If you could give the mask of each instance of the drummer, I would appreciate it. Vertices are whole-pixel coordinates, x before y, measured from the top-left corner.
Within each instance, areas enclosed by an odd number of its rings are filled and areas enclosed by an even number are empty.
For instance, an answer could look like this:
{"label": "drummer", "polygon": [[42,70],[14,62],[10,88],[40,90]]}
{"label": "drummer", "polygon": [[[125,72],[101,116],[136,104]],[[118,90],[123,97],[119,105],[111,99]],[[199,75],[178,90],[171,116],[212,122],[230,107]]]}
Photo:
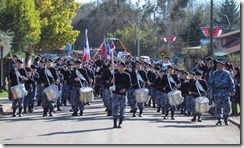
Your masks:
{"label": "drummer", "polygon": [[[28,80],[26,71],[23,67],[23,61],[22,61],[19,59],[17,59],[16,62],[16,68],[12,68],[9,72],[9,76],[11,84],[10,83],[10,87],[16,86],[17,85],[22,84],[27,80]],[[24,97],[20,97],[22,98],[13,99],[12,102],[12,106],[13,112],[12,117],[16,117],[16,112],[17,108],[19,108],[19,112],[18,113],[19,117],[22,117],[22,115],[23,101]]]}
{"label": "drummer", "polygon": [[136,100],[135,90],[139,88],[141,88],[145,87],[145,84],[150,84],[148,79],[147,74],[145,70],[142,70],[142,62],[138,60],[135,63],[135,69],[130,73],[131,75],[132,84],[131,93],[132,94],[130,99],[132,99],[131,104],[132,102],[131,106],[133,113],[132,117],[136,117],[136,114],[135,116],[137,109],[138,107],[139,109],[139,116],[140,118],[143,112],[144,107],[144,103],[137,103]]}
{"label": "drummer", "polygon": [[175,106],[171,106],[169,103],[168,97],[167,94],[171,91],[176,89],[180,87],[181,83],[178,76],[175,74],[174,73],[174,67],[172,65],[168,65],[167,69],[167,73],[163,75],[162,80],[163,85],[161,86],[163,87],[166,109],[165,115],[164,119],[168,119],[168,114],[170,109],[171,113],[171,120],[175,120],[174,116],[175,108],[176,108]]}
{"label": "drummer", "polygon": [[80,112],[80,116],[83,116],[84,104],[84,102],[81,102],[80,99],[80,88],[84,87],[85,83],[92,83],[92,80],[89,78],[86,70],[82,68],[82,62],[80,60],[76,60],[75,63],[75,68],[72,70],[70,80],[72,88],[71,91],[71,101],[72,109],[73,113],[72,116],[78,116],[78,109]]}
{"label": "drummer", "polygon": [[198,114],[198,122],[202,122],[201,115],[202,117],[202,113],[197,113],[195,109],[195,99],[198,97],[205,96],[207,95],[206,91],[208,90],[208,86],[206,80],[202,79],[202,71],[199,70],[195,72],[195,78],[196,78],[191,84],[190,88],[189,89],[189,93],[191,97],[192,95],[191,100],[191,110],[193,117],[191,120],[192,121],[196,121],[196,117]]}
{"label": "drummer", "polygon": [[[113,119],[114,123],[113,128],[120,128],[122,127],[122,123],[125,117],[126,105],[126,95],[127,91],[131,86],[131,79],[129,74],[125,72],[124,72],[126,65],[124,62],[119,62],[118,67],[118,72],[116,72],[113,79],[112,78],[112,83],[116,84],[115,85],[115,87],[113,91],[112,100],[112,111]],[[119,116],[119,124],[117,127],[117,119]]]}
{"label": "drummer", "polygon": [[[58,82],[57,81],[57,75],[56,70],[53,65],[53,60],[51,59],[47,59],[46,62],[46,66],[40,70],[40,73],[39,73],[41,85],[43,89],[43,90],[51,85],[55,85],[55,83],[60,83]],[[42,98],[43,113],[43,117],[47,116],[48,108],[49,110],[49,116],[53,116],[54,106],[55,104],[54,100],[50,101],[48,99],[45,93],[43,91]]]}

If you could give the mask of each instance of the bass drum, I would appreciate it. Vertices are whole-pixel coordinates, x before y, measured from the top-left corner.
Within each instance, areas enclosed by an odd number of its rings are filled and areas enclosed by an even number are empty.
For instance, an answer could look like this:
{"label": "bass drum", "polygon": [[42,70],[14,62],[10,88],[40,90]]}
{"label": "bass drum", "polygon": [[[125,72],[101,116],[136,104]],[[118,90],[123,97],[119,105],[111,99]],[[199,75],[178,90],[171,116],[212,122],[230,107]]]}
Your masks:
{"label": "bass drum", "polygon": [[176,106],[181,104],[182,103],[184,99],[181,94],[181,91],[177,90],[172,90],[174,91],[170,91],[167,95],[169,100],[169,104],[172,106]]}
{"label": "bass drum", "polygon": [[139,88],[141,89],[137,89],[135,90],[136,100],[137,103],[143,103],[148,101],[149,97],[148,93],[149,95],[149,90],[146,88]]}
{"label": "bass drum", "polygon": [[206,97],[197,97],[195,100],[195,109],[196,113],[204,113],[208,111],[209,109],[209,99]]}
{"label": "bass drum", "polygon": [[26,96],[27,94],[27,92],[25,88],[24,84],[18,84],[20,85],[16,85],[12,87],[11,88],[11,92],[13,96],[13,99],[18,99]]}
{"label": "bass drum", "polygon": [[49,87],[45,88],[43,92],[44,92],[47,97],[48,100],[51,101],[55,99],[58,99],[60,97],[60,93],[58,87],[55,85],[50,85]]}
{"label": "bass drum", "polygon": [[79,96],[80,101],[86,103],[91,102],[95,99],[94,98],[93,90],[94,92],[93,88],[89,87],[84,87],[80,89],[80,98]]}

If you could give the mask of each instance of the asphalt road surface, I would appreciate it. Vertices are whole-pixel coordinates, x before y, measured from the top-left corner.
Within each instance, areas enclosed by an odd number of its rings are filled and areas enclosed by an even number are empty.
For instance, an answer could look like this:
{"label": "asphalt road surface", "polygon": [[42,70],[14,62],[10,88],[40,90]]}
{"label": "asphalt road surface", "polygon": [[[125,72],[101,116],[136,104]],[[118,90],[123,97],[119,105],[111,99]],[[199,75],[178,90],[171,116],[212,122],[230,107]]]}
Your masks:
{"label": "asphalt road surface", "polygon": [[113,121],[111,115],[110,117],[106,116],[106,112],[101,99],[97,98],[89,105],[85,106],[84,116],[77,116],[75,117],[71,116],[72,112],[70,112],[70,105],[61,107],[62,111],[55,111],[54,116],[52,117],[42,117],[42,107],[35,107],[35,112],[33,113],[24,114],[23,117],[11,117],[11,114],[0,116],[0,138],[1,144],[240,144],[241,142],[240,136],[241,132],[239,128],[231,123],[229,126],[224,125],[220,126],[214,125],[217,121],[213,116],[207,113],[203,115],[203,122],[192,122],[191,117],[185,116],[176,111],[175,120],[167,119],[168,120],[163,119],[163,114],[156,112],[156,108],[146,107],[142,117],[132,117],[132,113],[128,113],[131,107],[127,106],[126,118],[121,129],[112,129]]}

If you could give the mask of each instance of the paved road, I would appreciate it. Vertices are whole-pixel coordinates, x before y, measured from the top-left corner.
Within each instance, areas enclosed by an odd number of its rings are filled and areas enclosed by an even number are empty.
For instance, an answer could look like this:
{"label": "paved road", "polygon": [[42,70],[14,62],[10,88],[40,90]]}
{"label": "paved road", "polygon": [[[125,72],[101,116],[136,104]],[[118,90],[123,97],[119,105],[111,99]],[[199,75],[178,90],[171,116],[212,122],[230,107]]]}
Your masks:
{"label": "paved road", "polygon": [[34,113],[30,114],[26,114],[22,117],[11,117],[11,115],[5,115],[0,117],[0,143],[5,144],[240,144],[240,129],[236,126],[232,124],[228,126],[215,126],[216,121],[214,117],[208,114],[204,114],[203,121],[202,123],[198,122],[192,122],[189,120],[193,117],[187,117],[176,112],[175,120],[164,120],[162,114],[156,112],[156,108],[145,107],[145,112],[142,117],[131,117],[131,113],[129,113],[130,108],[128,107],[125,121],[124,121],[122,129],[112,129],[113,124],[112,117],[107,117],[100,99],[96,99],[90,106],[85,106],[84,116],[71,117],[71,112],[69,112],[70,106],[62,107],[62,112],[55,112],[53,117],[42,117],[42,111],[41,107],[37,107]]}

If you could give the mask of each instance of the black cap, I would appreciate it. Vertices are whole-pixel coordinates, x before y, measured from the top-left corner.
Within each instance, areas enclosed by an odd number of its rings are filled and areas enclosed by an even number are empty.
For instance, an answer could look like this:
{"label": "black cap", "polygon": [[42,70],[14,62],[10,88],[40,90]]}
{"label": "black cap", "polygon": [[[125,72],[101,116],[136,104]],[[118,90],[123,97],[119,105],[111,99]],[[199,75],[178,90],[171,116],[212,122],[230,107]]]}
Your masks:
{"label": "black cap", "polygon": [[37,67],[33,64],[29,67],[32,69],[36,69]]}
{"label": "black cap", "polygon": [[168,65],[168,68],[166,69],[172,68],[170,69],[174,69],[175,68],[171,65]]}
{"label": "black cap", "polygon": [[165,58],[169,59],[171,59],[167,56],[163,59],[167,59]]}
{"label": "black cap", "polygon": [[195,72],[191,71],[190,70],[189,74],[195,75]]}
{"label": "black cap", "polygon": [[134,61],[137,63],[142,64],[142,61],[138,60]]}
{"label": "black cap", "polygon": [[40,63],[45,63],[45,61],[41,60],[40,59]]}
{"label": "black cap", "polygon": [[55,62],[53,60],[49,58],[47,61],[48,62]]}
{"label": "black cap", "polygon": [[118,66],[119,65],[124,65],[122,66],[126,67],[126,64],[123,62],[119,62]]}
{"label": "black cap", "polygon": [[157,70],[161,70],[161,67],[157,66],[153,69]]}
{"label": "black cap", "polygon": [[28,72],[31,72],[31,69],[28,67],[27,67],[24,69]]}
{"label": "black cap", "polygon": [[75,63],[76,64],[80,64],[83,63],[79,60],[76,60]]}
{"label": "black cap", "polygon": [[18,62],[22,64],[24,62],[20,59],[17,59],[16,62]]}
{"label": "black cap", "polygon": [[202,75],[203,72],[199,70],[195,72],[195,75]]}
{"label": "black cap", "polygon": [[218,64],[225,65],[225,63],[221,61],[217,60],[217,62]]}

